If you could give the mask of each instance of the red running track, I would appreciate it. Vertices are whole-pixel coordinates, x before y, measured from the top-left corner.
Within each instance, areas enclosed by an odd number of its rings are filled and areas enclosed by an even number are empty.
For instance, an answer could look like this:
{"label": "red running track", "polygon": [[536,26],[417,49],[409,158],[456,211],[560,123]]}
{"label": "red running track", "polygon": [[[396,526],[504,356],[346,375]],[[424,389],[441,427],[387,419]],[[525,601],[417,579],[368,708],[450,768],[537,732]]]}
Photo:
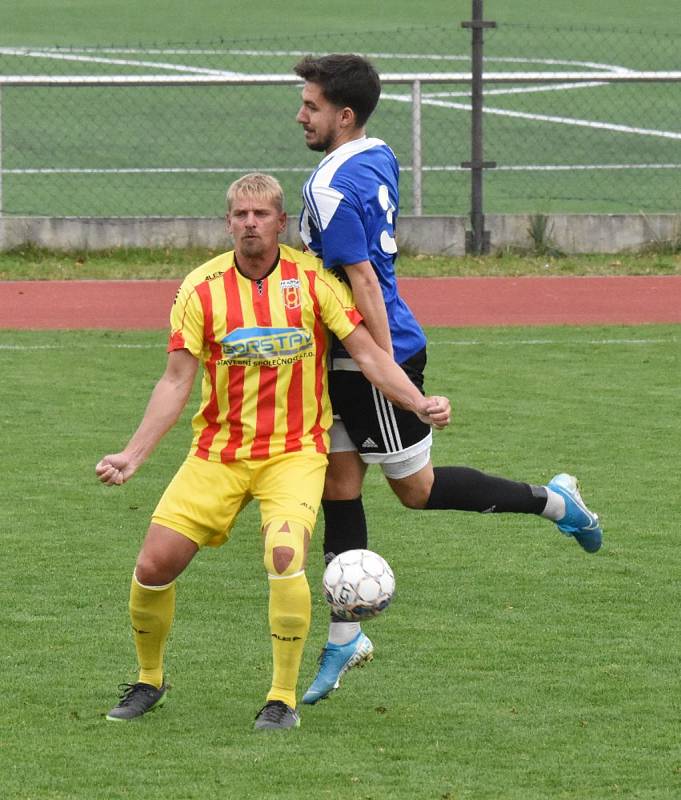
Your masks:
{"label": "red running track", "polygon": [[[681,323],[681,276],[614,276],[610,277],[426,278],[405,278],[400,280],[401,292],[419,320],[426,325],[451,326],[639,324],[650,323]],[[169,311],[180,281],[0,281],[0,329],[67,329],[90,328],[129,329],[159,329],[168,326]]]}

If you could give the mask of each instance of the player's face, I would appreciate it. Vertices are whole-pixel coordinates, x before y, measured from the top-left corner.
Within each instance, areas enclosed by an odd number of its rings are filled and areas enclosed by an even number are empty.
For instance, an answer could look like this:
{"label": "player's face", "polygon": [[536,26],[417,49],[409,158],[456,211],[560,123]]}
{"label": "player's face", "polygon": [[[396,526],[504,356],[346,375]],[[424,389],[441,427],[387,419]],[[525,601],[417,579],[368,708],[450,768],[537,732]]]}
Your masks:
{"label": "player's face", "polygon": [[237,256],[255,259],[275,257],[278,247],[279,236],[285,228],[286,216],[273,202],[264,199],[237,195],[227,216],[228,226],[233,239]]}
{"label": "player's face", "polygon": [[303,126],[305,143],[312,150],[329,152],[336,148],[343,133],[343,119],[347,111],[339,108],[326,99],[320,85],[307,81],[304,85],[302,92],[302,105],[295,119]]}

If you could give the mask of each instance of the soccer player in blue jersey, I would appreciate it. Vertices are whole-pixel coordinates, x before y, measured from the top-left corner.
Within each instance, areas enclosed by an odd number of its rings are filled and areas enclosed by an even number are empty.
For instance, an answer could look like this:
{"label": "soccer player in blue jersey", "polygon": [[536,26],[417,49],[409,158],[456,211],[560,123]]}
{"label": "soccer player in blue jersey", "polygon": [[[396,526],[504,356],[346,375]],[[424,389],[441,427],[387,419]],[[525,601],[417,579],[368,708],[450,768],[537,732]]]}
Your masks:
{"label": "soccer player in blue jersey", "polygon": [[[303,58],[294,69],[303,80],[302,104],[296,118],[302,126],[307,147],[326,154],[304,185],[300,232],[303,243],[352,286],[356,305],[376,342],[396,359],[417,387],[422,390],[426,355],[426,335],[399,294],[395,272],[396,253],[395,228],[399,203],[399,165],[393,152],[384,141],[366,136],[366,125],[380,98],[381,86],[377,71],[365,58],[350,53]],[[595,552],[601,547],[602,533],[597,516],[588,510],[580,496],[575,477],[558,473],[546,486],[535,485],[493,476],[465,466],[433,467],[430,457],[431,429],[414,415],[396,408],[366,380],[338,341],[331,352],[330,392],[334,411],[329,462],[322,503],[325,521],[324,553],[327,563],[334,555],[349,549],[367,547],[367,528],[360,494],[367,465],[379,463],[389,484],[404,506],[415,509],[440,509],[485,512],[513,512],[539,515],[555,522],[562,533],[574,537],[586,552]],[[373,645],[357,624],[332,617],[328,641],[321,654],[319,671],[302,702],[312,704],[330,695],[348,669],[372,659]]]}

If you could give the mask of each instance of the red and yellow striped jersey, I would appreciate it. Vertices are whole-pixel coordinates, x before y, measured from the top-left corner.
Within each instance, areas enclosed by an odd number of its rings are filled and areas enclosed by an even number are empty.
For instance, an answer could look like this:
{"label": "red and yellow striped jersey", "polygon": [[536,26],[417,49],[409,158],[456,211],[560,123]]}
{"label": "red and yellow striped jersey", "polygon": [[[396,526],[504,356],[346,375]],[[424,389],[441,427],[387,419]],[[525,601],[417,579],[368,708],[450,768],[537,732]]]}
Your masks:
{"label": "red and yellow striped jersey", "polygon": [[332,414],[328,395],[326,361],[330,330],[341,339],[350,334],[361,321],[349,289],[312,256],[281,244],[279,262],[266,278],[256,281],[243,276],[235,265],[233,251],[220,255],[190,273],[183,282],[172,306],[169,351],[185,348],[204,364],[201,405],[192,422],[194,434],[192,453],[207,460],[227,462],[248,458],[265,458],[284,453],[305,450],[327,453]]}

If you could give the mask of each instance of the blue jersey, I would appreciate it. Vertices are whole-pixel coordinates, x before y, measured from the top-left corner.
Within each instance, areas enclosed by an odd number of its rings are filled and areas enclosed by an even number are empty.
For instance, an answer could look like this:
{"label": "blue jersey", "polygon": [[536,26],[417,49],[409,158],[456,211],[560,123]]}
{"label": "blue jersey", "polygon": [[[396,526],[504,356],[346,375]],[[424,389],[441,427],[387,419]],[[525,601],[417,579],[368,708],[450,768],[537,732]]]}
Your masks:
{"label": "blue jersey", "polygon": [[[399,165],[393,151],[380,139],[364,137],[344,144],[325,157],[303,187],[304,208],[300,220],[300,232],[303,243],[321,259],[326,268],[333,269],[367,260],[372,264],[381,286],[390,328],[395,360],[401,364],[426,346],[425,335],[408,306],[399,295],[394,267],[398,249],[394,237],[398,206]],[[334,362],[337,368],[342,362]]]}

